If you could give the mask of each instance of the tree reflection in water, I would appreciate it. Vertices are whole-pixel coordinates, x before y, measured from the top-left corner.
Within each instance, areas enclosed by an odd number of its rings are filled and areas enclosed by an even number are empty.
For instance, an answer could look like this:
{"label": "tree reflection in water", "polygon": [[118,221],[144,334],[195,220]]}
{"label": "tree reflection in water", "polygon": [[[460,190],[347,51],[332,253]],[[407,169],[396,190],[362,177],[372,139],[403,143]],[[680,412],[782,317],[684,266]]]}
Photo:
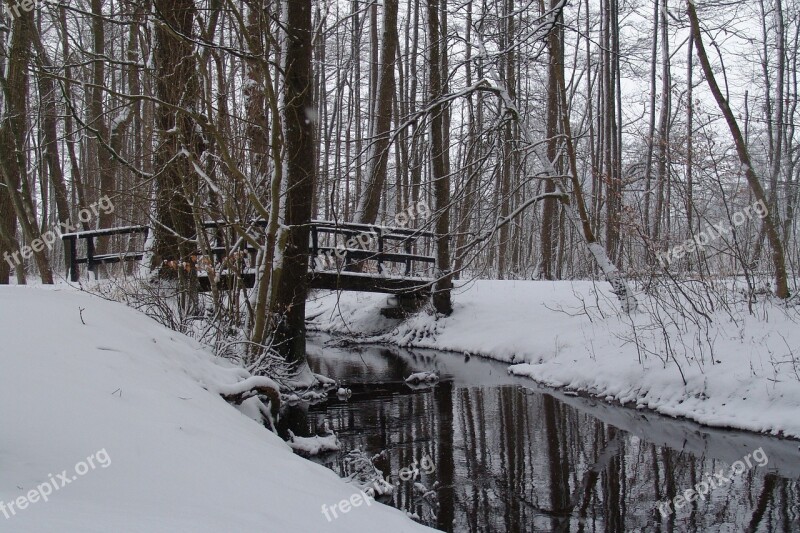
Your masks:
{"label": "tree reflection in water", "polygon": [[[385,502],[418,517],[421,522],[440,530],[459,532],[507,532],[554,531],[572,532],[795,531],[800,531],[800,453],[796,442],[737,432],[714,430],[644,412],[565,395],[536,391],[532,382],[508,376],[503,365],[446,353],[378,347],[341,348],[321,347],[325,338],[317,337],[309,353],[313,370],[344,381],[354,394],[348,401],[330,400],[323,405],[289,408],[279,426],[301,435],[315,434],[327,418],[346,450],[317,460],[341,474],[344,451],[359,447],[370,455],[382,453],[374,463],[397,489]],[[697,500],[672,515],[661,517],[656,505],[695,486],[706,474],[729,468],[732,462],[762,446],[771,460],[766,467],[750,469],[726,486],[711,491],[705,501]],[[435,491],[438,501],[424,497],[413,479],[403,483],[397,473],[427,455],[433,459],[436,469],[431,475],[421,472],[416,482]],[[413,390],[402,380],[415,371],[437,371],[443,378],[434,388]]]}

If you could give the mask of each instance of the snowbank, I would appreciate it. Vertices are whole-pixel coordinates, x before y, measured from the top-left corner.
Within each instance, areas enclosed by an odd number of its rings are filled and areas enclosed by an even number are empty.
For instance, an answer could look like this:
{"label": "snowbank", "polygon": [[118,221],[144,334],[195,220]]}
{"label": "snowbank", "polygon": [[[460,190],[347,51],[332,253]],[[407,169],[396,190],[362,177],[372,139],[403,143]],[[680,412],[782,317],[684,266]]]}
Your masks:
{"label": "snowbank", "polygon": [[[31,533],[57,531],[74,532],[276,532],[340,531],[344,532],[403,531],[431,531],[410,521],[403,513],[383,505],[359,506],[329,523],[321,511],[357,493],[329,470],[294,455],[282,440],[225,402],[218,394],[237,390],[247,373],[219,361],[192,340],[164,328],[132,309],[69,289],[0,287],[0,473],[0,530]],[[46,501],[41,498],[46,483],[52,487]]]}
{"label": "snowbank", "polygon": [[[378,310],[386,305],[386,295],[351,293],[318,293],[308,309],[310,327],[323,331],[348,334],[366,342],[380,342],[464,352],[511,363],[510,371],[547,385],[581,392],[717,427],[729,427],[800,438],[800,345],[800,317],[796,308],[785,309],[768,301],[757,304],[752,317],[744,304],[708,314],[712,325],[694,324],[640,296],[642,312],[630,317],[619,314],[617,300],[606,284],[582,282],[475,281],[454,291],[454,313],[448,318],[438,318],[425,309],[401,323],[380,317]],[[668,355],[668,345],[675,352]]]}

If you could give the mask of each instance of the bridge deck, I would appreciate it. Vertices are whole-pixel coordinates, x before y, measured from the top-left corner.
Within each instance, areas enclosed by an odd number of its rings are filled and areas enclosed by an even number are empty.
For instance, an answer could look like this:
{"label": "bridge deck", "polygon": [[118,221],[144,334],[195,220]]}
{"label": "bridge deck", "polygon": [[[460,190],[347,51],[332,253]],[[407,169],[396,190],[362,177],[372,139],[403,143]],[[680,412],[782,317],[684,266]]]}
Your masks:
{"label": "bridge deck", "polygon": [[[340,271],[316,271],[310,268],[309,273],[310,287],[314,289],[342,291],[371,292],[375,293],[413,295],[424,296],[430,294],[432,285],[436,281],[432,278],[392,276],[382,276],[377,274]],[[217,285],[220,290],[230,290],[234,274],[222,274],[219,278]],[[240,277],[242,285],[251,289],[255,283],[255,273],[251,271],[242,272]],[[207,292],[211,290],[211,284],[208,276],[200,275],[198,279],[201,292]]]}

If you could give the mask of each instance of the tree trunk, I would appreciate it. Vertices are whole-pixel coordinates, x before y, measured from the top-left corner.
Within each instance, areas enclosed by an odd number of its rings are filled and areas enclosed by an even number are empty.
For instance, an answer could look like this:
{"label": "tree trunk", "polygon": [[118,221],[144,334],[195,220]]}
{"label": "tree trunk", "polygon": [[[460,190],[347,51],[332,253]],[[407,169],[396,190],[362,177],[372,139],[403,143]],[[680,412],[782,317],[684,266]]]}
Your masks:
{"label": "tree trunk", "polygon": [[193,0],[156,0],[155,6],[163,18],[156,27],[154,61],[157,76],[156,95],[165,103],[156,107],[156,119],[160,142],[155,157],[156,168],[160,169],[156,182],[156,208],[158,220],[155,229],[154,265],[165,277],[177,277],[181,298],[181,308],[188,314],[194,314],[197,302],[197,273],[190,258],[198,247],[194,238],[196,230],[193,208],[197,201],[198,177],[188,157],[181,155],[183,149],[198,157],[206,148],[198,133],[199,126],[191,113],[198,109],[200,89],[194,46],[189,39],[193,38],[196,9]]}
{"label": "tree trunk", "polygon": [[[550,161],[556,161],[558,157],[558,143],[559,99],[558,70],[563,68],[560,46],[561,42],[560,32],[557,27],[553,27],[548,36],[548,47],[549,53],[546,123],[547,149],[547,156]],[[539,272],[539,278],[546,280],[553,280],[555,263],[554,250],[554,237],[557,220],[557,200],[553,198],[548,198],[543,201],[542,224],[540,239],[541,253],[542,257]],[[545,181],[545,194],[551,194],[557,190],[552,178]],[[548,9],[552,10],[557,5],[559,0],[551,0]]]}
{"label": "tree trunk", "polygon": [[[513,169],[513,158],[514,132],[513,123],[510,119],[503,127],[501,172],[499,176],[498,198],[499,208],[498,219],[506,219],[511,211],[511,185]],[[501,48],[506,50],[502,58],[505,84],[512,99],[516,97],[516,87],[514,67],[514,0],[504,0],[502,11],[505,24],[501,38]],[[507,255],[507,250],[509,242],[509,225],[505,224],[499,232],[497,252],[497,274],[499,279],[504,279],[508,276]]]}
{"label": "tree trunk", "polygon": [[[661,30],[662,72],[661,103],[658,138],[659,142],[658,149],[657,192],[652,234],[654,239],[658,240],[661,236],[665,207],[665,199],[669,171],[669,122],[671,114],[671,82],[668,23],[667,16],[667,0],[663,0],[661,11]],[[668,229],[664,232],[668,238]]]}
{"label": "tree trunk", "polygon": [[[64,123],[66,148],[70,163],[70,177],[73,191],[73,195],[77,197],[77,201],[73,202],[78,209],[88,206],[80,165],[75,147],[79,144],[77,132],[73,124],[73,114],[69,112],[65,114]],[[66,14],[66,7],[62,5],[59,9],[59,21],[61,29],[62,39],[61,43],[64,57],[69,57],[71,53],[69,30]],[[62,87],[64,97],[70,104],[74,105],[69,81],[73,79],[72,68],[68,61],[64,66],[64,72],[65,80]],[[90,228],[88,223],[82,223],[82,228],[88,231]]]}
{"label": "tree trunk", "polygon": [[[467,102],[467,146],[464,158],[464,168],[470,169],[464,187],[465,191],[462,210],[459,218],[456,245],[456,256],[454,262],[454,279],[460,279],[460,274],[464,264],[465,254],[460,252],[464,247],[471,224],[474,207],[476,203],[476,192],[479,176],[477,172],[472,170],[474,163],[480,159],[480,147],[479,138],[482,127],[482,96],[479,92],[478,97],[470,96]],[[466,6],[467,11],[465,29],[465,73],[467,86],[472,86],[473,82],[472,67],[472,0]],[[472,100],[477,97],[477,103]]]}
{"label": "tree trunk", "polygon": [[[97,173],[100,182],[99,193],[94,197],[113,196],[115,192],[115,175],[113,165],[113,160],[109,152],[103,144],[110,142],[109,128],[106,122],[103,101],[103,93],[105,85],[105,61],[101,60],[92,61],[93,75],[93,86],[90,90],[90,118],[91,124],[100,138],[92,141],[92,154],[97,158],[92,160],[90,164],[96,164]],[[94,57],[101,58],[105,56],[105,43],[106,39],[103,15],[103,0],[91,0],[93,48]],[[109,228],[113,223],[113,212],[101,211],[99,215],[98,228]],[[103,237],[97,240],[97,253],[107,253],[109,238]]]}
{"label": "tree trunk", "polygon": [[314,129],[312,75],[311,0],[290,0],[286,2],[287,11],[286,77],[284,88],[284,119],[287,174],[286,178],[285,223],[288,233],[282,256],[281,273],[277,288],[276,311],[280,316],[275,338],[274,348],[290,363],[305,363],[305,307],[308,289],[309,232],[315,178],[314,155]]}
{"label": "tree trunk", "polygon": [[[738,155],[751,190],[757,201],[761,202],[765,205],[769,205],[768,200],[759,179],[754,170],[749,152],[736,119],[718,84],[704,47],[699,21],[693,0],[687,0],[687,8],[695,43],[696,51],[710,89],[726,121],[734,141]],[[789,293],[784,251],[783,245],[778,232],[780,221],[779,214],[768,209],[763,219],[763,223],[772,249],[772,258],[775,271],[776,294],[778,298],[785,299],[789,298]]]}
{"label": "tree trunk", "polygon": [[373,115],[368,160],[368,173],[366,186],[361,198],[358,210],[358,223],[371,224],[376,222],[387,174],[392,118],[392,103],[395,90],[395,66],[398,44],[397,24],[398,14],[398,0],[384,0],[383,40],[381,50],[381,62],[378,77],[378,92]]}
{"label": "tree trunk", "polygon": [[[8,190],[0,183],[0,255],[4,256],[0,261],[0,285],[8,285],[10,282],[10,272],[14,265],[12,254],[18,250],[18,245],[16,242],[16,217]],[[6,58],[0,55],[0,72],[5,72],[6,66]],[[17,272],[22,272],[18,268]]]}
{"label": "tree trunk", "polygon": [[[28,68],[31,62],[31,38],[34,23],[32,11],[19,14],[13,21],[11,33],[8,63],[2,84],[4,91],[5,103],[0,130],[0,168],[8,195],[9,200],[25,235],[31,247],[22,247],[22,252],[26,255],[33,255],[43,284],[53,284],[54,280],[46,248],[42,245],[42,234],[37,223],[32,194],[28,183],[25,141],[29,111],[27,103],[29,86]],[[15,229],[12,218],[6,214],[3,239],[10,254],[14,254]],[[24,267],[21,253],[14,269],[19,273]],[[13,263],[4,257],[8,265]]]}
{"label": "tree trunk", "polygon": [[42,127],[45,146],[45,159],[48,167],[50,180],[54,191],[58,222],[69,223],[70,217],[69,200],[58,147],[58,118],[57,99],[55,83],[47,71],[52,68],[52,64],[42,43],[38,30],[34,28],[33,39],[37,57],[39,95],[41,103]]}
{"label": "tree trunk", "polygon": [[656,70],[658,51],[658,42],[659,12],[660,0],[654,0],[653,29],[653,36],[651,49],[650,66],[650,87],[649,110],[649,119],[647,141],[647,150],[645,166],[644,205],[643,223],[645,233],[648,237],[652,234],[651,229],[651,216],[650,212],[651,200],[652,167],[654,150],[656,103]]}
{"label": "tree trunk", "polygon": [[687,49],[687,110],[686,121],[687,121],[686,132],[686,202],[687,224],[688,228],[686,237],[691,238],[694,233],[694,175],[693,171],[694,163],[693,145],[694,139],[693,131],[694,127],[694,111],[693,102],[694,94],[693,90],[694,44],[694,36],[690,33]]}
{"label": "tree trunk", "polygon": [[[437,280],[434,290],[433,303],[438,313],[449,314],[453,311],[450,291],[452,287],[452,274],[450,264],[450,186],[447,165],[448,149],[444,135],[444,104],[438,103],[431,107],[431,136],[432,178],[434,187],[436,219],[437,247]],[[432,102],[437,102],[442,95],[443,89],[440,49],[440,25],[438,0],[428,0],[429,47],[429,94]]]}

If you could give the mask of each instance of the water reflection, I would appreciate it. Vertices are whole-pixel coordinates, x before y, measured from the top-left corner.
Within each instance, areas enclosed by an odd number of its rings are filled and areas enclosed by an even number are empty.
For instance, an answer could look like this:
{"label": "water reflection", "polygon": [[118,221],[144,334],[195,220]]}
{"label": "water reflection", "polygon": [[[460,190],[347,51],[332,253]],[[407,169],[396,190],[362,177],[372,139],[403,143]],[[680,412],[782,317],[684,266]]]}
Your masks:
{"label": "water reflection", "polygon": [[[694,424],[549,391],[537,390],[532,382],[507,375],[505,365],[443,353],[379,347],[336,348],[322,345],[328,338],[316,336],[310,351],[312,369],[345,382],[354,394],[347,402],[333,398],[323,405],[290,408],[280,425],[283,431],[290,428],[298,435],[314,435],[327,419],[347,450],[359,447],[370,455],[382,453],[374,463],[398,488],[387,502],[437,529],[456,532],[637,531],[675,532],[692,531],[800,531],[800,452],[797,442],[728,431],[706,429]],[[659,501],[671,500],[705,479],[705,473],[730,472],[730,464],[761,447],[770,462],[733,477],[728,485],[710,490],[704,501],[699,499],[663,518],[657,509]],[[438,371],[443,380],[433,389],[413,390],[403,383],[404,378],[417,371]],[[436,469],[431,475],[421,471],[417,483],[400,481],[398,472],[426,456],[432,458]],[[317,459],[342,475],[343,453]],[[439,505],[423,496],[426,488],[434,490]]]}

